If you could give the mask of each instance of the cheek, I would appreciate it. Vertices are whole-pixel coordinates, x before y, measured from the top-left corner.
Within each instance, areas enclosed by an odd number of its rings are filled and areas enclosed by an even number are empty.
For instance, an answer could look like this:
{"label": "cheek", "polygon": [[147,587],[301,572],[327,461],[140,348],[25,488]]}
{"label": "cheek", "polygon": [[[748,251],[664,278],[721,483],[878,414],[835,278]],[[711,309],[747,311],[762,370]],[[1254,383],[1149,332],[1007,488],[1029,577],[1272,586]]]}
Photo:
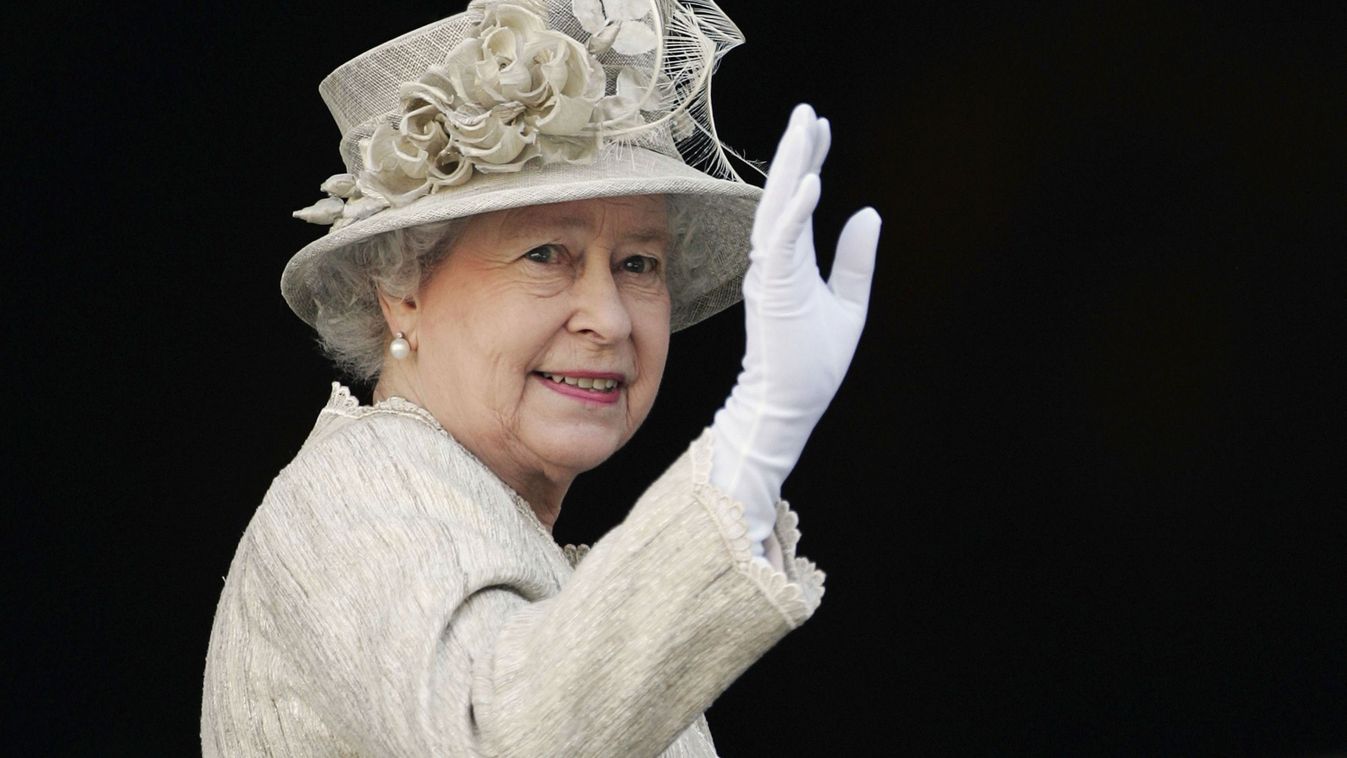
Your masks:
{"label": "cheek", "polygon": [[540,314],[508,297],[497,297],[481,303],[472,313],[463,313],[464,332],[470,342],[468,346],[479,369],[489,371],[492,376],[482,378],[484,383],[499,382],[505,379],[505,373],[516,373],[534,359],[539,343],[538,326]]}
{"label": "cheek", "polygon": [[667,358],[669,342],[670,305],[668,297],[642,299],[629,305],[632,320],[632,332],[642,377],[647,380],[652,402],[654,392],[658,389]]}
{"label": "cheek", "polygon": [[504,326],[513,317],[500,311],[506,304],[504,300],[479,287],[460,287],[436,292],[433,300],[427,299],[422,336],[433,351],[427,366],[432,374],[423,378],[429,381],[451,383],[456,394],[480,395],[482,390],[495,385],[493,366],[499,362],[500,354],[510,352],[506,340],[511,334]]}
{"label": "cheek", "polygon": [[470,302],[463,302],[454,311],[459,322],[458,330],[465,341],[461,349],[464,361],[475,367],[476,376],[469,380],[481,383],[483,392],[513,397],[541,358],[545,357],[549,346],[564,325],[564,313],[554,299],[538,297],[527,288],[515,283],[481,290]]}

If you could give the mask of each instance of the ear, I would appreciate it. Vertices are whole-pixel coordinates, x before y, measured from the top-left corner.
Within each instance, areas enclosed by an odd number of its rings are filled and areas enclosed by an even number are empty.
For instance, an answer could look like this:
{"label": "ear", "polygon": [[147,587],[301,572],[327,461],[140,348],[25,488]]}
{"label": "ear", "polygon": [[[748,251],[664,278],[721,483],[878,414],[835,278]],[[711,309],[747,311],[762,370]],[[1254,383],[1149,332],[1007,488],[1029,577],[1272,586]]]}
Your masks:
{"label": "ear", "polygon": [[418,303],[415,295],[404,298],[396,298],[389,295],[381,289],[376,287],[380,307],[389,329],[390,336],[397,333],[402,332],[415,351],[416,345],[416,340],[415,336],[419,313]]}

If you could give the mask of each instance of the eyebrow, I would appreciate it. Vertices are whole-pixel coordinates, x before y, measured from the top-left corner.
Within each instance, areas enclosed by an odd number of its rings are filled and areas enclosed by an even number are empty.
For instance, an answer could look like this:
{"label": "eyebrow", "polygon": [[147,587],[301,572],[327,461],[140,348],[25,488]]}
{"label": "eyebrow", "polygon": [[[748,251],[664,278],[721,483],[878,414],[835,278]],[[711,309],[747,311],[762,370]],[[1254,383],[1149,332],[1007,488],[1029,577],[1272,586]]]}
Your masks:
{"label": "eyebrow", "polygon": [[[567,230],[590,227],[590,221],[584,218],[576,216],[548,216],[527,224],[515,224],[507,237],[512,239],[528,235],[535,232],[539,227],[550,228],[559,227]],[[667,229],[658,227],[643,227],[630,232],[623,236],[624,240],[643,242],[668,242],[671,238],[671,234]]]}

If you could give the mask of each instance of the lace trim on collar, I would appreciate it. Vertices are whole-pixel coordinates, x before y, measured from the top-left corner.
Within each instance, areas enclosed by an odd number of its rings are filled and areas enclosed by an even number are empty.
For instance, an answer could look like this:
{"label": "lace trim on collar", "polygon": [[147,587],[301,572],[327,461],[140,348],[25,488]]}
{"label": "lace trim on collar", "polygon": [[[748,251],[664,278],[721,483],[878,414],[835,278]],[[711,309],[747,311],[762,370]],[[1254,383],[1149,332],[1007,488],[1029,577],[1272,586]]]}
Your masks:
{"label": "lace trim on collar", "polygon": [[429,411],[401,397],[392,397],[368,406],[361,405],[359,399],[352,395],[348,387],[334,381],[332,385],[332,391],[324,410],[335,412],[341,415],[353,418],[359,418],[375,413],[391,413],[415,418],[427,424],[439,432],[449,434]]}

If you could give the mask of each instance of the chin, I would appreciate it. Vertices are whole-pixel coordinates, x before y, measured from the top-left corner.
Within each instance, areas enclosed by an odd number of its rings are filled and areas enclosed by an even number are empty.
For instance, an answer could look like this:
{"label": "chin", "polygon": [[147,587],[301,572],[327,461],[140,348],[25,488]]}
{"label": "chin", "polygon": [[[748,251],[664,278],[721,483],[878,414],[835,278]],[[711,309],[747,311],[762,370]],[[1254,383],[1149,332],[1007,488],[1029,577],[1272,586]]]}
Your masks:
{"label": "chin", "polygon": [[553,465],[579,472],[588,471],[600,465],[615,453],[626,442],[626,435],[611,429],[595,429],[577,425],[548,436],[548,444],[538,449],[544,459]]}

